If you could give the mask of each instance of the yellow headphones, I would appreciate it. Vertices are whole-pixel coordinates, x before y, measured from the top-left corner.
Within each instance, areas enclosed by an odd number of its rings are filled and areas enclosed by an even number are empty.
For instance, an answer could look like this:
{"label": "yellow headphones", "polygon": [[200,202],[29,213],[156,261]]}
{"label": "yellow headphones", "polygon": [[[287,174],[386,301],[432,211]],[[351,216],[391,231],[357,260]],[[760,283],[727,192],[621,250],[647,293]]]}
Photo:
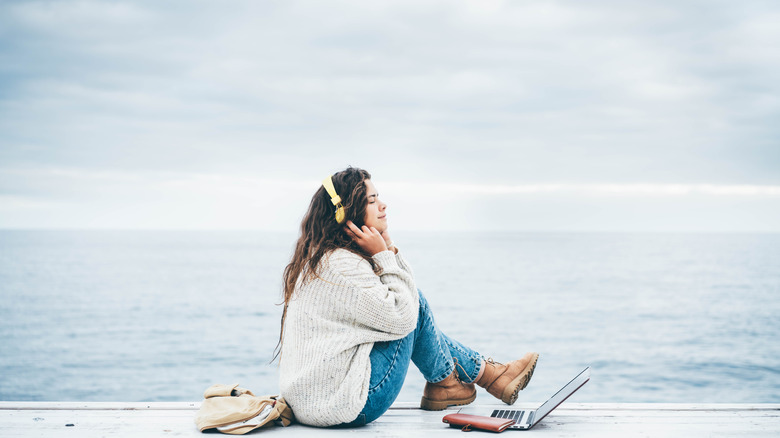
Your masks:
{"label": "yellow headphones", "polygon": [[323,186],[331,197],[331,201],[336,208],[335,213],[335,218],[338,224],[344,223],[345,219],[345,209],[341,203],[341,198],[337,193],[333,184],[331,176],[327,176],[323,181]]}

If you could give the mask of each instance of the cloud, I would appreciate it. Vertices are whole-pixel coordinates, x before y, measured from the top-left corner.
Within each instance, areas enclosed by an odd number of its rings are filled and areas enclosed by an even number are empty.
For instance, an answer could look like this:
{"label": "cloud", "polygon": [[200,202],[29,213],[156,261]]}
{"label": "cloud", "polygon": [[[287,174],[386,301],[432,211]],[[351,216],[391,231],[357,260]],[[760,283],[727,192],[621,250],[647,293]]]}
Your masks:
{"label": "cloud", "polygon": [[[0,159],[4,172],[56,169],[131,176],[137,180],[112,183],[113,190],[140,199],[150,185],[136,182],[155,174],[220,175],[288,181],[309,180],[352,164],[367,168],[380,180],[425,184],[461,182],[472,187],[514,187],[519,192],[545,186],[549,193],[609,193],[611,184],[636,195],[683,190],[708,196],[706,185],[721,187],[780,185],[780,127],[774,122],[780,118],[780,57],[776,56],[778,6],[759,1],[708,5],[705,13],[697,2],[473,2],[469,1],[329,2],[235,2],[67,1],[16,1],[0,3]],[[25,173],[26,182],[3,178],[3,194],[29,191],[50,198],[101,191],[72,177],[69,187],[45,184],[38,173]]]}
{"label": "cloud", "polygon": [[569,194],[596,195],[652,196],[679,196],[700,194],[718,196],[780,196],[780,186],[760,185],[730,185],[708,184],[582,184],[552,183],[512,185],[449,184],[430,183],[426,184],[392,183],[385,184],[399,190],[404,190],[410,193],[415,190],[421,190],[438,193],[467,194],[499,195],[508,194],[556,194],[560,193]]}
{"label": "cloud", "polygon": [[[527,230],[557,231],[568,230],[591,231],[780,231],[776,218],[780,216],[780,186],[757,185],[681,184],[591,184],[547,183],[504,185],[428,181],[417,183],[407,181],[375,179],[381,198],[388,203],[394,230]],[[254,176],[173,172],[144,172],[85,171],[61,168],[44,170],[6,171],[1,173],[0,227],[49,228],[53,226],[69,228],[263,229],[295,232],[312,195],[321,183],[317,180],[274,179]]]}

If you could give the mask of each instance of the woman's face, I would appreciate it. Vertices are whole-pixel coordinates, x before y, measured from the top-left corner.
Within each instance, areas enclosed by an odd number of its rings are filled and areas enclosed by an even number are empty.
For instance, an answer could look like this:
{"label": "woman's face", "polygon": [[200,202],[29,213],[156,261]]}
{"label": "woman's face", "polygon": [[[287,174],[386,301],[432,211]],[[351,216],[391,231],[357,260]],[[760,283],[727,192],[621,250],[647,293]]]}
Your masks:
{"label": "woman's face", "polygon": [[364,220],[365,226],[374,227],[381,233],[387,230],[388,226],[386,212],[387,205],[380,200],[376,189],[371,180],[365,180],[367,199],[366,215]]}

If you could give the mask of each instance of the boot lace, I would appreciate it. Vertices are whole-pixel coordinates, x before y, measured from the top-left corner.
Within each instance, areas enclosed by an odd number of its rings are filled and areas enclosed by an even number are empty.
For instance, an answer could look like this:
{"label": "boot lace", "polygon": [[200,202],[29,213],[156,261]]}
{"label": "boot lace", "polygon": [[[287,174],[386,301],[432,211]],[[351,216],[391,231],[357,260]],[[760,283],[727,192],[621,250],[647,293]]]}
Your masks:
{"label": "boot lace", "polygon": [[463,384],[464,383],[459,374],[457,371],[457,368],[461,368],[459,369],[462,370],[463,374],[467,376],[469,375],[468,373],[458,361],[457,357],[453,357],[454,367],[454,371],[455,377],[459,383]]}

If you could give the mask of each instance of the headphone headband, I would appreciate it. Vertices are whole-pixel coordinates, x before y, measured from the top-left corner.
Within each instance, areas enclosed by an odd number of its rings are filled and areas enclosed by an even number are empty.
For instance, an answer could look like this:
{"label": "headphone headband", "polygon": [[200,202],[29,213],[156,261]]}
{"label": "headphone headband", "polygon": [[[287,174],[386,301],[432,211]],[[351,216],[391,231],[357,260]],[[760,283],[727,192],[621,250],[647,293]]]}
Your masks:
{"label": "headphone headband", "polygon": [[332,176],[327,176],[323,181],[323,186],[326,190],[329,195],[330,195],[332,204],[336,206],[335,213],[335,218],[338,224],[344,223],[345,217],[345,209],[341,203],[341,197],[337,193],[333,184],[332,180]]}

